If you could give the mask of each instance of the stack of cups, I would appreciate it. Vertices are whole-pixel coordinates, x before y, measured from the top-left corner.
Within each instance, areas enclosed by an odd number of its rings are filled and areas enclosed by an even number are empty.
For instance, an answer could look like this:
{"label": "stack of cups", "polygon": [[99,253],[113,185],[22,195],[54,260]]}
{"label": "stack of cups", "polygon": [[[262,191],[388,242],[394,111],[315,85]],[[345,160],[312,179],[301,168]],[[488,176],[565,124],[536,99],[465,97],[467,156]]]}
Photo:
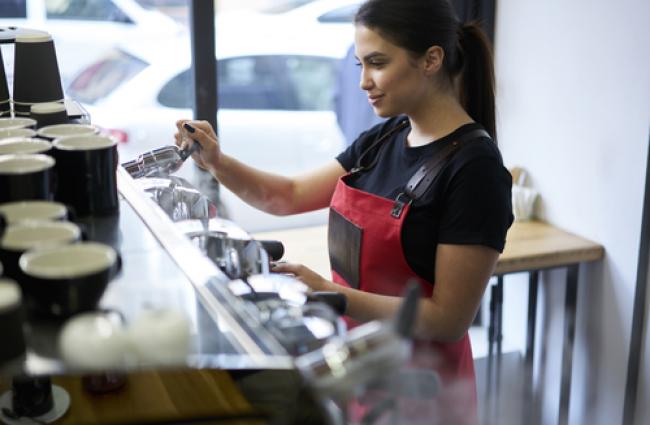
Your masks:
{"label": "stack of cups", "polygon": [[29,116],[31,112],[31,106],[38,103],[49,102],[63,102],[63,92],[54,43],[50,34],[42,31],[31,31],[17,34],[15,41],[15,53],[13,90],[14,112],[15,116]]}
{"label": "stack of cups", "polygon": [[8,87],[2,54],[0,49],[0,117],[11,116],[11,106],[10,95]]}

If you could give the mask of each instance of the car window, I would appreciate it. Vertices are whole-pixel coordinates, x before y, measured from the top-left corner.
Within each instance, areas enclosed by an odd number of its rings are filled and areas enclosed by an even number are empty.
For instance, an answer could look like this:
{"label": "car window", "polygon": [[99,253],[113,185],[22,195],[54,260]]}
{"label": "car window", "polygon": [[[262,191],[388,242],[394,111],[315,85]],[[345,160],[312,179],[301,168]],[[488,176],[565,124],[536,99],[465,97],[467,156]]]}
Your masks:
{"label": "car window", "polygon": [[87,68],[77,76],[66,90],[69,96],[80,102],[92,104],[107,96],[122,84],[128,81],[148,66],[147,63],[120,50],[115,50],[103,59]]}
{"label": "car window", "polygon": [[47,19],[93,20],[96,20],[126,23],[134,23],[129,17],[110,0],[45,0]]}
{"label": "car window", "polygon": [[273,14],[279,14],[287,12],[304,5],[313,1],[314,0],[287,0],[287,1],[276,3],[271,6],[261,9],[262,13]]}
{"label": "car window", "polygon": [[354,5],[350,5],[342,7],[336,9],[323,14],[318,17],[318,21],[322,23],[352,23],[354,19],[356,13],[359,8],[359,4]]}
{"label": "car window", "polygon": [[26,0],[2,0],[0,3],[0,17],[5,18],[26,18]]}
{"label": "car window", "polygon": [[[219,108],[230,109],[281,110],[332,110],[333,91],[336,63],[334,59],[309,56],[253,56],[223,59],[219,61],[217,66],[218,90],[217,99]],[[159,93],[158,100],[162,105],[175,108],[192,108],[191,75],[188,70],[179,74],[168,82]]]}

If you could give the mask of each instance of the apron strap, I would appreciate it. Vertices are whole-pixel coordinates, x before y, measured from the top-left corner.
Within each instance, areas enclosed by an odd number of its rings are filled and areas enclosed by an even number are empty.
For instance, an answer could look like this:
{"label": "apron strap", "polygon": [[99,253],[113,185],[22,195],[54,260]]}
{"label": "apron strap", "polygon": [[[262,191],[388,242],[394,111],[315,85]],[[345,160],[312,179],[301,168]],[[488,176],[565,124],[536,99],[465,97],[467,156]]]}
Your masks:
{"label": "apron strap", "polygon": [[476,129],[465,134],[445,147],[442,151],[428,159],[415,173],[410,179],[407,184],[404,191],[398,195],[394,203],[391,216],[398,219],[401,215],[405,206],[420,199],[429,189],[444,166],[451,158],[457,152],[470,141],[486,138],[491,139],[488,133],[483,129]]}

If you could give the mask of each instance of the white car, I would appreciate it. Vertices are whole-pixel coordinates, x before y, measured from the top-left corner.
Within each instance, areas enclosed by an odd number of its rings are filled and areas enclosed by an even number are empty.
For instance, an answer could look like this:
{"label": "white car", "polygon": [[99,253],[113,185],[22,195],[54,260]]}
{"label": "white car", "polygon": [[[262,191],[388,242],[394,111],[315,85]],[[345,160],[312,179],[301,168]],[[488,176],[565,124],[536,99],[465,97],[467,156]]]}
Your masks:
{"label": "white car", "polygon": [[[223,151],[253,166],[274,172],[291,175],[305,172],[332,160],[343,149],[345,144],[333,111],[332,100],[338,62],[346,48],[335,43],[315,43],[306,37],[296,39],[277,33],[261,37],[217,37],[218,75],[218,130]],[[129,43],[82,71],[67,88],[67,95],[81,102],[91,115],[93,123],[103,127],[120,140],[120,162],[126,162],[149,150],[174,143],[175,120],[192,117],[192,88],[190,72],[189,39],[181,38],[174,43]],[[243,203],[231,193],[222,189],[222,198],[233,220],[250,232],[323,223],[326,219],[325,211],[290,217],[276,217],[262,213]],[[187,163],[181,170],[184,177],[195,167]]]}
{"label": "white car", "polygon": [[[44,30],[51,34],[54,41],[62,79],[66,83],[83,67],[96,60],[116,45],[134,40],[155,39],[161,37],[178,36],[187,30],[167,16],[157,11],[144,9],[134,0],[0,0],[0,26],[12,26]],[[13,52],[12,45],[5,45],[2,50],[6,67],[10,73],[13,68]]]}

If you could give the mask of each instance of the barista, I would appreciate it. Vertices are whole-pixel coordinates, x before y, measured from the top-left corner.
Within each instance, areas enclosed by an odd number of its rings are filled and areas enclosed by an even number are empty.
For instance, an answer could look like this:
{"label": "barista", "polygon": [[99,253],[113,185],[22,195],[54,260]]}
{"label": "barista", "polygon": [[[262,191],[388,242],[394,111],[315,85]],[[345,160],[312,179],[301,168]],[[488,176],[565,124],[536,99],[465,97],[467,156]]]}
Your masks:
{"label": "barista", "polygon": [[193,155],[194,160],[234,193],[254,207],[276,215],[294,214],[330,207],[329,250],[333,276],[326,278],[299,264],[276,264],[274,271],[293,274],[314,290],[340,292],[348,298],[347,315],[356,322],[391,318],[396,314],[405,283],[413,278],[420,284],[423,295],[415,326],[418,349],[413,364],[437,370],[448,387],[462,382],[451,403],[459,408],[469,424],[475,420],[476,398],[474,372],[468,329],[476,313],[484,291],[504,245],[506,232],[512,221],[510,196],[511,176],[504,167],[496,143],[493,66],[487,38],[476,24],[460,24],[447,0],[367,0],[355,15],[355,52],[360,68],[360,84],[377,116],[390,119],[362,133],[353,144],[332,161],[310,173],[288,178],[252,168],[221,151],[218,137],[207,122],[178,120],[177,144],[199,142],[203,148]]}

